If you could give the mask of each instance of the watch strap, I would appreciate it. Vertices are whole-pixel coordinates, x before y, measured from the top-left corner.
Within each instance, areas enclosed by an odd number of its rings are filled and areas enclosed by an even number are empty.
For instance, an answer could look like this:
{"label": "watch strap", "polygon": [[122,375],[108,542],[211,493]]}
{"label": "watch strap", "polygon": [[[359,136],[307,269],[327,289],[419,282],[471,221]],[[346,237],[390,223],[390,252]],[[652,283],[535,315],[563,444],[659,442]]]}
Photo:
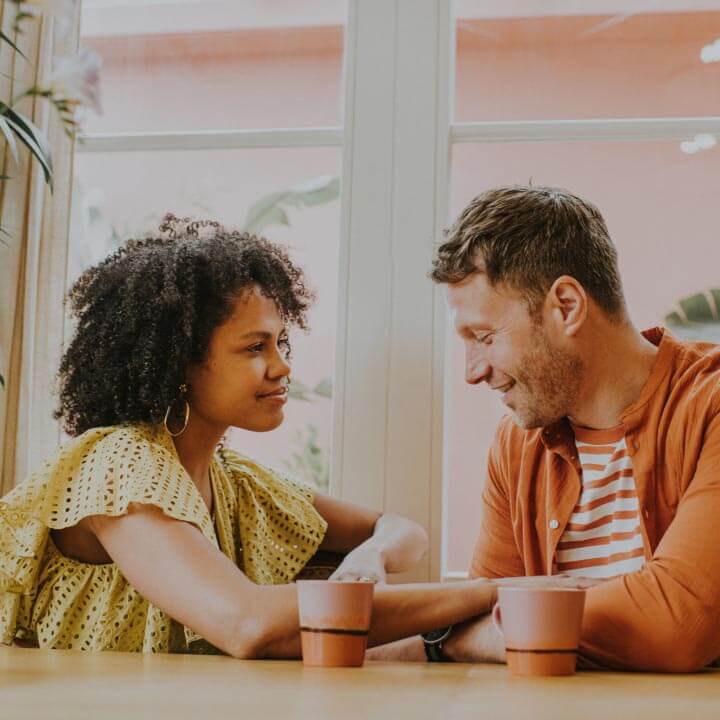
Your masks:
{"label": "watch strap", "polygon": [[453,626],[449,626],[446,628],[438,629],[422,635],[426,657],[428,662],[446,662],[447,658],[443,652],[442,645],[450,635]]}

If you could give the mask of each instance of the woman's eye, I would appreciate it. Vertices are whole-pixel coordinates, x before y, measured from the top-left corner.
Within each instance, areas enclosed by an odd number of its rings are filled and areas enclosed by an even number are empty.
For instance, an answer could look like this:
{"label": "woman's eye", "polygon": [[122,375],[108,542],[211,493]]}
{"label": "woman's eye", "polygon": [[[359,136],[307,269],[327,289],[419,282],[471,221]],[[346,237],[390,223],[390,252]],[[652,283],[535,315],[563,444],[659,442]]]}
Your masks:
{"label": "woman's eye", "polygon": [[482,343],[483,344],[488,345],[492,343],[492,333],[486,333],[481,335],[477,337],[478,342]]}

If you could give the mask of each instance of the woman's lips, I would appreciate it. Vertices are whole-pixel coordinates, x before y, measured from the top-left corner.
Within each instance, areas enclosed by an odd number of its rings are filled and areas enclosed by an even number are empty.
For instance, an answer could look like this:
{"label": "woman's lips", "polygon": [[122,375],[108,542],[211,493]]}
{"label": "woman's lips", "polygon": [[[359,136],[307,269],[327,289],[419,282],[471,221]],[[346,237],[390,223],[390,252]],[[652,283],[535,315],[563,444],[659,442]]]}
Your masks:
{"label": "woman's lips", "polygon": [[286,403],[288,395],[287,389],[283,388],[283,389],[270,393],[264,394],[258,394],[257,397],[260,400],[282,405]]}

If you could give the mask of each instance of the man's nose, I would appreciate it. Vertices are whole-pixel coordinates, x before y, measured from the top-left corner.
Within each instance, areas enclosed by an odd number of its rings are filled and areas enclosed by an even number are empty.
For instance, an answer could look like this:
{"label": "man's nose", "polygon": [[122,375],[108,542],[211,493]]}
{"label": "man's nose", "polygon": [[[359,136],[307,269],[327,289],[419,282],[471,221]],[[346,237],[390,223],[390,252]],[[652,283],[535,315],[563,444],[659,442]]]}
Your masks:
{"label": "man's nose", "polygon": [[475,385],[487,380],[491,373],[491,366],[487,361],[479,357],[475,356],[476,357],[468,357],[466,363],[466,374],[465,379],[468,384]]}

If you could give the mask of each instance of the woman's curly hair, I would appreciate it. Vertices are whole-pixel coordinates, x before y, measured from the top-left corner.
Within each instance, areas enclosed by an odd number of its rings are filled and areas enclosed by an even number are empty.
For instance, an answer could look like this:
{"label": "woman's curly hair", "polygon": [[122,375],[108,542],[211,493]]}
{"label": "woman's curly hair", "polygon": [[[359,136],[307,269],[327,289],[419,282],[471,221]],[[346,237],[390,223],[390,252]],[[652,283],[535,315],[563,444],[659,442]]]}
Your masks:
{"label": "woman's curly hair", "polygon": [[182,219],[167,214],[157,233],[141,239],[133,239],[100,263],[84,272],[69,291],[70,308],[78,320],[76,332],[61,362],[59,372],[59,405],[55,413],[71,436],[78,435],[93,427],[135,422],[160,422],[185,379],[188,366],[205,360],[212,331],[229,317],[237,297],[254,285],[276,304],[281,317],[287,325],[307,329],[306,313],[314,297],[306,285],[302,271],[291,262],[285,250],[260,237],[224,228],[219,222]]}

